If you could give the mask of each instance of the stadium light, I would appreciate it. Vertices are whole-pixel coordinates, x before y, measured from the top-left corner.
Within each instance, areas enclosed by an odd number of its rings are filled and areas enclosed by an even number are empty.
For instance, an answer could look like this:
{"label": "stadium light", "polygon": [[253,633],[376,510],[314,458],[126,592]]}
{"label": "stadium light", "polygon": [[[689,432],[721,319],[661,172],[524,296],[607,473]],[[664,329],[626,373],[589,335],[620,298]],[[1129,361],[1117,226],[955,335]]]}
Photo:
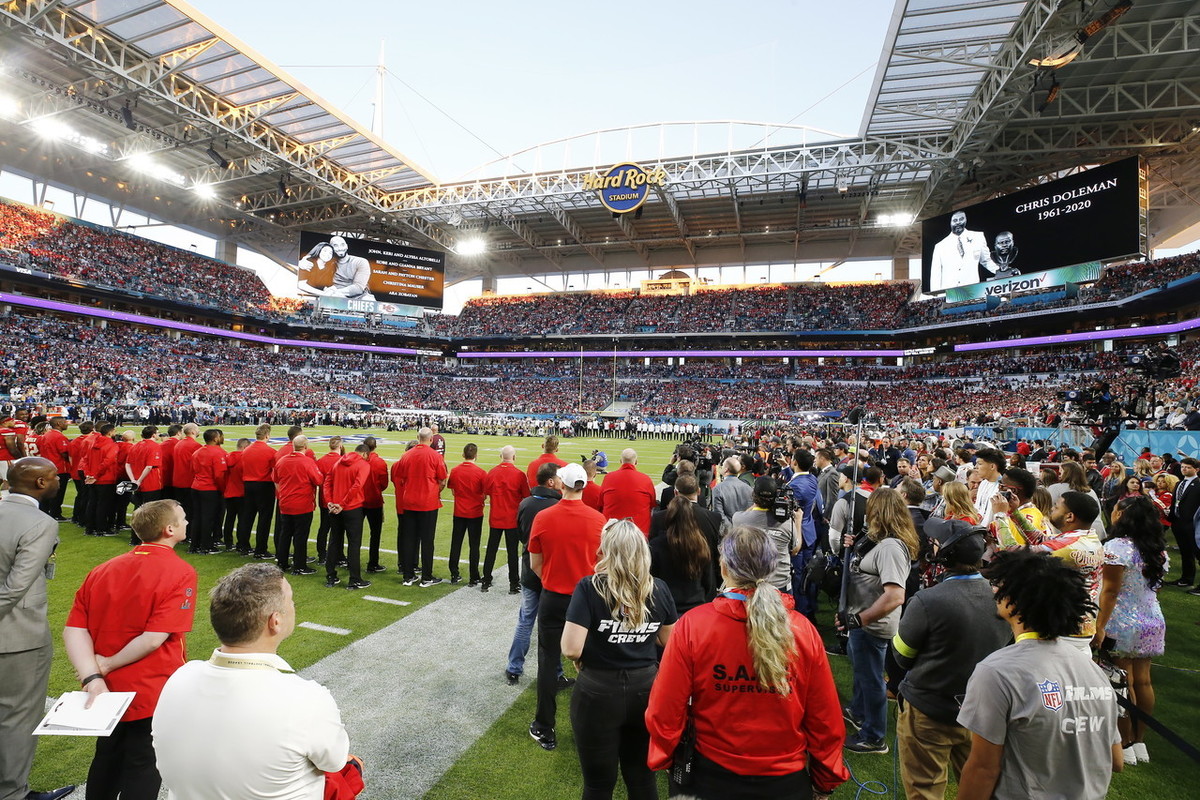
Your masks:
{"label": "stadium light", "polygon": [[52,140],[61,140],[69,138],[73,132],[71,128],[57,119],[49,118],[40,118],[30,123],[30,127],[37,133],[44,138]]}
{"label": "stadium light", "polygon": [[481,237],[473,237],[459,241],[456,245],[455,252],[461,256],[476,256],[481,255],[487,251],[487,242]]}
{"label": "stadium light", "polygon": [[169,183],[182,187],[187,183],[184,176],[159,163],[148,155],[143,153],[134,153],[125,160],[132,168],[139,172]]}
{"label": "stadium light", "polygon": [[230,164],[211,144],[204,152],[213,162],[217,166],[222,169],[229,169]]}
{"label": "stadium light", "polygon": [[894,213],[890,214],[880,214],[877,219],[879,225],[886,227],[906,227],[912,224],[915,219],[914,215],[910,213]]}
{"label": "stadium light", "polygon": [[213,186],[209,184],[204,184],[196,183],[191,187],[194,193],[198,196],[204,199],[216,199],[216,192]]}
{"label": "stadium light", "polygon": [[7,95],[0,95],[0,117],[11,118],[16,117],[20,111],[20,105],[15,99]]}

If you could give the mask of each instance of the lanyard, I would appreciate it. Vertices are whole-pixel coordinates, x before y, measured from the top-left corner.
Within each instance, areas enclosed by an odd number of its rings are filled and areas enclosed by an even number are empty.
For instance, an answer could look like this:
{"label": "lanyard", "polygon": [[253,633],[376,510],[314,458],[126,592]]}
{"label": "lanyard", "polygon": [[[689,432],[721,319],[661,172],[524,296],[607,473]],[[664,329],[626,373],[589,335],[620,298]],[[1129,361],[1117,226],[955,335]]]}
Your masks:
{"label": "lanyard", "polygon": [[946,576],[942,579],[942,583],[954,580],[977,580],[982,579],[983,576],[979,573],[975,573],[967,575],[950,575]]}
{"label": "lanyard", "polygon": [[1021,634],[1016,637],[1015,642],[1018,643],[1025,640],[1034,639],[1041,639],[1040,635],[1035,632],[1026,632]]}
{"label": "lanyard", "polygon": [[721,593],[722,596],[727,598],[744,602],[748,600],[747,596],[743,594],[731,591],[726,591]]}

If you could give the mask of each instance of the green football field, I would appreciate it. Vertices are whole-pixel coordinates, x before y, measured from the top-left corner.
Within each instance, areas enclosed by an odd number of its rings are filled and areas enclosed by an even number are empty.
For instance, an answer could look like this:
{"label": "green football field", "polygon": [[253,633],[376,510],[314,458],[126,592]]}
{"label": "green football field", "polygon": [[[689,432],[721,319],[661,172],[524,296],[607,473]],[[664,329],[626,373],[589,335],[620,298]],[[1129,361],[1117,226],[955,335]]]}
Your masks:
{"label": "green football field", "polygon": [[[526,728],[534,710],[533,681],[522,681],[520,697],[427,794],[425,798],[541,800],[579,797],[581,780],[569,724],[559,724],[559,749],[545,754],[527,735]],[[282,646],[280,653],[298,671],[454,591],[475,591],[446,583],[427,589],[401,586],[394,553],[383,553],[381,561],[390,571],[369,576],[372,595],[408,602],[409,606],[359,602],[357,593],[323,587],[323,574],[289,578],[294,588],[298,620],[354,629],[348,637],[333,637],[301,627]],[[1152,677],[1157,691],[1159,719],[1193,743],[1200,742],[1200,725],[1191,709],[1200,670],[1200,600],[1170,586],[1161,593],[1168,624],[1168,653],[1157,661]],[[125,537],[87,538],[76,525],[62,524],[56,579],[50,583],[50,624],[57,643],[49,693],[54,697],[78,687],[61,645],[61,633],[74,593],[91,567],[125,550]],[[1153,761],[1115,776],[1109,797],[1159,799],[1193,797],[1196,790],[1185,788],[1198,776],[1197,766],[1152,732],[1147,739]],[[39,743],[30,786],[38,791],[85,780],[94,740],[69,737],[44,737]],[[207,593],[220,576],[246,561],[235,554],[192,556],[180,549],[180,554],[196,567],[201,588],[194,629],[187,639],[190,658],[205,658],[218,643],[207,621]],[[531,437],[468,436],[448,434],[447,465],[458,464],[463,445],[470,441],[480,446],[479,464],[487,470],[499,462],[498,450],[508,443],[518,448],[517,464],[523,468],[541,452],[539,439]],[[895,777],[895,747],[891,756],[849,754],[848,761],[858,780],[882,782],[871,787],[888,797],[904,797]],[[382,441],[377,452],[391,464],[415,433],[317,428],[305,431],[313,438],[333,434],[355,437],[371,433]],[[577,461],[599,447],[615,466],[626,440],[581,438],[563,440],[558,454],[567,461]],[[676,443],[670,441],[638,441],[641,468],[657,481]],[[448,557],[452,506],[448,503],[439,516],[435,554]],[[396,551],[394,502],[388,489],[382,548]],[[845,657],[833,656],[830,661],[841,693],[849,697],[850,669]],[[227,449],[240,436],[253,437],[251,428],[224,427]],[[366,798],[397,798],[383,786],[371,786],[368,775]],[[834,796],[853,798],[858,788],[849,783]],[[438,559],[434,570],[439,577],[449,578],[446,562]],[[829,609],[821,613],[822,631],[828,635]],[[325,443],[312,444],[318,456],[328,451]],[[501,580],[492,591],[505,591]],[[497,653],[498,671],[505,654]],[[502,546],[497,566],[504,564]],[[625,797],[620,784],[616,797]]]}

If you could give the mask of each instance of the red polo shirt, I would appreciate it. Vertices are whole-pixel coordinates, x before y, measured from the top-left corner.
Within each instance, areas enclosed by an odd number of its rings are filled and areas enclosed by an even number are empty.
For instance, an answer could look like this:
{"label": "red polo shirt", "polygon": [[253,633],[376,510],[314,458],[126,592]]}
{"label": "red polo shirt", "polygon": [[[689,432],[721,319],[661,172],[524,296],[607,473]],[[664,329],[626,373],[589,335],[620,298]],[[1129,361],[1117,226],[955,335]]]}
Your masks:
{"label": "red polo shirt", "polygon": [[585,485],[582,498],[584,503],[589,506],[598,511],[602,510],[601,490],[599,485],[590,479]]}
{"label": "red polo shirt", "polygon": [[649,535],[651,514],[657,503],[656,493],[653,481],[649,476],[638,471],[634,464],[622,464],[617,470],[605,476],[601,489],[602,513],[608,519],[631,518],[644,534]]}
{"label": "red polo shirt", "polygon": [[512,462],[502,462],[488,472],[485,484],[485,490],[490,499],[489,527],[497,529],[515,529],[517,525],[517,512],[520,501],[531,494],[525,475]]}
{"label": "red polo shirt", "polygon": [[53,428],[47,428],[46,432],[39,441],[40,454],[54,463],[59,474],[65,474],[69,472],[69,442],[62,432]]}
{"label": "red polo shirt", "polygon": [[152,439],[143,439],[132,446],[127,463],[135,479],[139,478],[147,466],[153,467],[140,484],[140,491],[145,492],[159,491],[163,488],[162,445]]}
{"label": "red polo shirt", "polygon": [[128,721],[152,716],[163,686],[172,673],[186,662],[185,636],[192,628],[197,588],[197,572],[167,545],[143,544],[94,568],[88,575],[76,595],[65,625],[89,630],[97,655],[113,656],[143,632],[169,633],[167,640],[144,658],[110,673],[104,680],[110,691],[136,691],[132,703],[122,719]]}
{"label": "red polo shirt", "polygon": [[442,482],[449,478],[444,459],[427,444],[419,444],[402,455],[393,470],[392,477],[397,486],[398,507],[406,511],[427,511],[441,508],[440,494]]}
{"label": "red polo shirt", "polygon": [[243,476],[241,460],[243,451],[234,451],[227,454],[226,461],[228,468],[223,496],[227,499],[231,499],[244,497],[244,491]]}
{"label": "red polo shirt", "polygon": [[554,463],[561,467],[566,466],[567,462],[563,460],[553,453],[548,454],[544,453],[530,463],[526,470],[527,481],[530,489],[537,485],[537,474],[542,464],[549,463]]}
{"label": "red polo shirt", "polygon": [[[289,454],[295,452],[293,443],[289,441],[276,450],[273,459],[273,464],[277,463],[280,459]],[[308,457],[316,461],[316,456],[310,447],[302,452]]]}
{"label": "red polo shirt", "polygon": [[266,441],[256,440],[249,445],[242,453],[243,480],[250,482],[267,482],[272,480],[271,475],[276,452]]}
{"label": "red polo shirt", "polygon": [[190,488],[196,491],[223,491],[227,472],[226,452],[218,445],[212,444],[201,447],[192,454],[192,464],[193,480]]}
{"label": "red polo shirt", "polygon": [[373,452],[368,454],[367,461],[370,471],[369,479],[364,485],[364,508],[382,508],[384,504],[383,491],[387,488],[389,481],[389,473],[386,461]]}
{"label": "red polo shirt", "polygon": [[297,515],[311,513],[315,510],[315,489],[323,483],[325,477],[317,465],[316,460],[293,451],[280,458],[275,465],[273,473],[280,514]]}
{"label": "red polo shirt", "polygon": [[565,499],[541,511],[534,517],[528,547],[529,553],[540,553],[543,557],[541,580],[544,589],[562,594],[571,594],[579,580],[594,573],[602,528],[606,520],[604,516],[579,500]]}
{"label": "red polo shirt", "polygon": [[178,488],[191,489],[194,477],[194,471],[192,456],[204,446],[195,438],[185,437],[179,441],[173,452],[172,479],[172,485]]}
{"label": "red polo shirt", "polygon": [[338,505],[345,510],[353,510],[363,507],[363,485],[369,478],[370,468],[357,452],[350,452],[341,457],[323,481],[324,496],[327,504]]}
{"label": "red polo shirt", "polygon": [[448,486],[454,495],[454,507],[453,516],[472,519],[482,517],[484,501],[486,493],[485,485],[487,473],[473,461],[464,461],[449,471]]}

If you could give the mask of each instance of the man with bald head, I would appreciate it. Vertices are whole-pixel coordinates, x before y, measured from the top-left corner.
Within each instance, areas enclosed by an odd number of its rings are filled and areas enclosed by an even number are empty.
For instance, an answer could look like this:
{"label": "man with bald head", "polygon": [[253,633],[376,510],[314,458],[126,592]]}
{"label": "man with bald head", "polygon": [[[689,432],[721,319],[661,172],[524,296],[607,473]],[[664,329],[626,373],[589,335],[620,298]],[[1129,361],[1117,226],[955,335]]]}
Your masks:
{"label": "man with bald head", "polygon": [[322,485],[325,475],[309,453],[307,436],[298,435],[291,440],[291,451],[278,458],[273,469],[273,474],[280,515],[275,541],[277,563],[283,572],[290,570],[295,575],[311,575],[317,571],[307,565],[307,542],[316,506],[316,490]]}
{"label": "man with bald head", "polygon": [[0,675],[4,676],[0,683],[0,798],[61,797],[63,793],[31,794],[27,783],[37,741],[32,733],[44,711],[53,649],[48,620],[47,579],[53,575],[52,557],[58,542],[58,523],[38,508],[39,501],[56,496],[60,481],[56,465],[46,458],[26,457],[11,462],[8,474],[10,494],[0,502]]}
{"label": "man with bald head", "polygon": [[[392,477],[397,493],[397,506],[401,513],[401,571],[404,576],[403,585],[429,587],[442,581],[433,575],[433,550],[438,511],[441,506],[440,492],[447,485],[448,473],[444,459],[430,446],[434,432],[429,427],[418,430],[418,444],[404,453],[392,470]],[[421,577],[417,577],[418,549],[420,554]]]}
{"label": "man with bald head", "polygon": [[518,551],[519,538],[518,521],[518,507],[522,500],[530,495],[530,489],[525,475],[515,464],[516,449],[509,444],[501,448],[501,462],[489,472],[485,481],[485,492],[490,497],[489,534],[482,573],[481,592],[489,592],[499,544],[502,536],[505,541],[509,583],[509,594],[518,594],[520,590]]}
{"label": "man with bald head", "polygon": [[606,475],[601,486],[602,513],[608,519],[630,518],[645,535],[649,536],[651,515],[656,505],[656,492],[653,481],[649,476],[637,470],[638,457],[636,451],[631,448],[627,448],[621,452],[621,463],[618,469]]}

